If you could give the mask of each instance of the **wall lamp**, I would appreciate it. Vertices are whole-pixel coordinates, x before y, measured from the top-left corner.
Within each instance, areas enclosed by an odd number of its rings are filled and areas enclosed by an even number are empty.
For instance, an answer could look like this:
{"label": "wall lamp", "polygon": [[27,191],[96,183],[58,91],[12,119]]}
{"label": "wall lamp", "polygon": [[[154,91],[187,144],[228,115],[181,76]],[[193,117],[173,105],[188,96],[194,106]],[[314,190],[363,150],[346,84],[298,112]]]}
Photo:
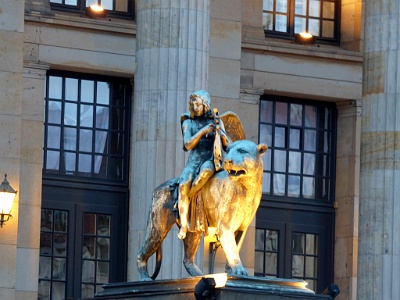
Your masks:
{"label": "wall lamp", "polygon": [[294,39],[295,43],[302,44],[315,44],[315,36],[307,32],[302,32],[294,35]]}
{"label": "wall lamp", "polygon": [[213,299],[218,291],[220,291],[218,289],[225,286],[227,279],[227,274],[225,273],[221,273],[219,274],[212,274],[202,277],[195,287],[194,293],[196,300],[200,300]]}
{"label": "wall lamp", "polygon": [[107,10],[105,10],[102,6],[98,5],[90,5],[90,6],[85,8],[85,14],[90,17],[93,18],[105,18],[107,15]]}
{"label": "wall lamp", "polygon": [[13,216],[10,214],[13,202],[17,193],[9,184],[7,180],[7,174],[5,174],[5,177],[3,181],[0,186],[0,228],[2,228],[4,223],[8,221]]}

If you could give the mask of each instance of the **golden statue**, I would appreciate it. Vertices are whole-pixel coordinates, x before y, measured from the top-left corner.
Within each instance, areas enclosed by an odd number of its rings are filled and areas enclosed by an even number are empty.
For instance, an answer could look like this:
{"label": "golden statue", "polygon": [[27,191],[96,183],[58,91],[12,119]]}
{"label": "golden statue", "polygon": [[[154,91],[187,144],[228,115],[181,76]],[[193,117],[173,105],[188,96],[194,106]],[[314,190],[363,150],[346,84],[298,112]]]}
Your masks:
{"label": "golden statue", "polygon": [[[194,258],[201,240],[201,234],[208,235],[208,227],[216,227],[216,236],[225,252],[227,263],[227,272],[231,275],[248,275],[241,262],[239,254],[247,229],[253,219],[260,202],[262,193],[262,183],[263,165],[261,156],[267,151],[267,146],[262,144],[258,145],[245,139],[244,130],[238,117],[232,112],[223,113],[220,117],[216,110],[211,110],[209,94],[204,91],[197,91],[190,96],[189,105],[190,115],[184,115],[181,120],[184,146],[185,150],[190,151],[187,163],[180,177],[168,181],[156,188],[153,195],[145,240],[138,254],[138,271],[140,280],[151,280],[156,278],[161,266],[161,244],[175,222],[181,228],[177,237],[183,240],[185,253],[183,263],[188,273],[192,276],[199,276],[203,274],[195,263]],[[155,273],[150,277],[147,270],[147,260],[156,252],[157,254]],[[179,209],[179,215],[176,209],[177,205]]]}

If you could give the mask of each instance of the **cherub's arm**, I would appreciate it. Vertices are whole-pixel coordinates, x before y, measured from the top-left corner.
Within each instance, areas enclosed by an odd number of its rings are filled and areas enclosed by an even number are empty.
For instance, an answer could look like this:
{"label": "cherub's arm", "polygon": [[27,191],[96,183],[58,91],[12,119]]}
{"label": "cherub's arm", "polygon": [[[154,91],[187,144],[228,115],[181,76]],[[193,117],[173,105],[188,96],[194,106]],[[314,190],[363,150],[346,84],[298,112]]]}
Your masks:
{"label": "cherub's arm", "polygon": [[183,141],[185,150],[187,151],[191,150],[196,147],[202,137],[203,136],[214,131],[215,127],[215,125],[211,123],[207,125],[202,128],[197,132],[193,135],[191,129],[192,123],[190,119],[186,119],[182,124]]}

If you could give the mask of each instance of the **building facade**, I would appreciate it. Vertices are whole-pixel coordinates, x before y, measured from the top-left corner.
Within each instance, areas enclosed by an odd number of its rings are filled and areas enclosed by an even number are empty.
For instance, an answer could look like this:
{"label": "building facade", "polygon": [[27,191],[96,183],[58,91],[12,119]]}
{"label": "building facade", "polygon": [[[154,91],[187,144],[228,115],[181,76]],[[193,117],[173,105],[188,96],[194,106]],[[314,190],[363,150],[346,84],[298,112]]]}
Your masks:
{"label": "building facade", "polygon": [[[153,188],[181,173],[187,157],[181,146],[180,115],[188,110],[187,99],[194,90],[204,89],[210,92],[213,106],[221,112],[229,110],[236,112],[242,121],[248,139],[268,144],[269,149],[264,158],[263,196],[256,218],[249,230],[241,254],[244,264],[251,275],[304,279],[318,294],[331,282],[338,283],[341,292],[337,299],[396,299],[400,246],[395,237],[399,225],[397,193],[398,178],[398,107],[399,1],[319,0],[195,0],[185,1],[137,0],[97,1],[107,9],[107,16],[91,16],[86,7],[93,2],[82,0],[0,0],[0,7],[0,124],[0,169],[18,193],[11,211],[12,217],[0,230],[0,299],[75,299],[94,296],[104,283],[137,280],[136,255],[145,235],[147,216]],[[175,227],[164,242],[160,279],[188,277],[182,265],[183,250]],[[210,239],[206,238],[200,248],[196,261],[207,274],[210,270]],[[226,263],[220,249],[216,257],[214,272],[223,272]],[[299,40],[298,34],[303,31],[311,32],[315,40],[310,44]]]}

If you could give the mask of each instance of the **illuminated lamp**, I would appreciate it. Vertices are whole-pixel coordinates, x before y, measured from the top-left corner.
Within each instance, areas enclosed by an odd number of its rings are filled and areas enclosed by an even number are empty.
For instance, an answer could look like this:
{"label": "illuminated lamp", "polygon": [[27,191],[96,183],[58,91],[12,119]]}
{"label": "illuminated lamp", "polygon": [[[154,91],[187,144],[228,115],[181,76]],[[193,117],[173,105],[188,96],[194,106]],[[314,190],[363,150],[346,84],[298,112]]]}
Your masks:
{"label": "illuminated lamp", "polygon": [[102,6],[98,5],[90,5],[90,6],[85,8],[85,11],[86,15],[92,18],[104,18],[107,16],[107,12]]}
{"label": "illuminated lamp", "polygon": [[3,181],[0,186],[0,228],[4,226],[2,225],[9,220],[12,216],[10,212],[13,204],[13,202],[17,193],[9,184],[7,180],[7,174],[5,174],[5,177]]}
{"label": "illuminated lamp", "polygon": [[298,34],[295,34],[295,42],[299,44],[315,44],[315,36],[307,32],[302,32]]}

